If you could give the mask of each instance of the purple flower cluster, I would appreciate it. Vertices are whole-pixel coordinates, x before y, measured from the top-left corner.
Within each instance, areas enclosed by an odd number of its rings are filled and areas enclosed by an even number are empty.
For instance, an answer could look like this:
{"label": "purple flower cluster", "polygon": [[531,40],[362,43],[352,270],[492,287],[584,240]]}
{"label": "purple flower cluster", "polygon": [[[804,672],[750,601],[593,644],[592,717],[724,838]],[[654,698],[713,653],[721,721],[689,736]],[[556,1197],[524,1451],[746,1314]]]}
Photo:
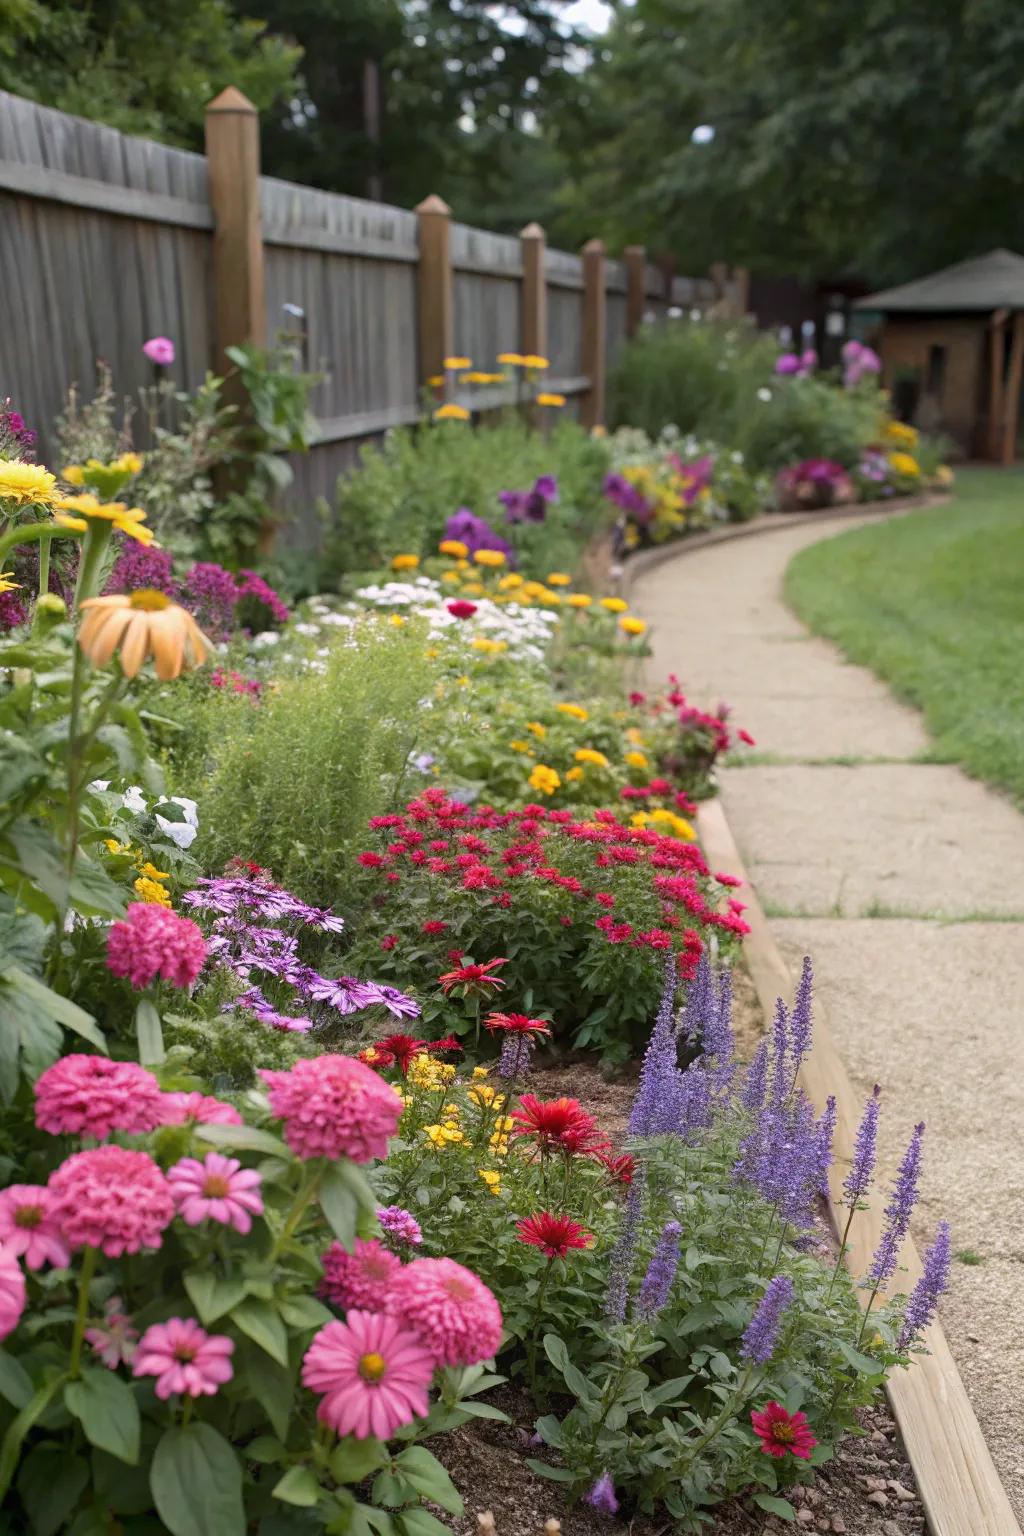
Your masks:
{"label": "purple flower cluster", "polygon": [[34,456],[33,452],[36,441],[36,433],[28,428],[21,414],[12,408],[10,399],[6,399],[0,406],[0,457],[28,460]]}
{"label": "purple flower cluster", "polygon": [[525,523],[540,523],[545,521],[549,506],[558,502],[558,488],[556,478],[552,475],[543,475],[537,478],[532,489],[522,491],[504,490],[499,493],[498,499],[506,509],[506,522],[510,524]]}
{"label": "purple flower cluster", "polygon": [[696,459],[685,462],[675,453],[668,455],[668,461],[675,469],[681,481],[681,495],[686,506],[692,506],[702,492],[708,489],[712,482],[715,464],[714,455],[706,454]]}
{"label": "purple flower cluster", "polygon": [[0,592],[0,633],[15,629],[26,623],[28,618],[28,613],[17,592],[13,591]]}
{"label": "purple flower cluster", "polygon": [[775,1351],[783,1315],[793,1300],[794,1288],[789,1276],[777,1275],[769,1283],[743,1335],[740,1348],[741,1356],[752,1364],[766,1365]]}
{"label": "purple flower cluster", "polygon": [[639,526],[644,527],[649,523],[655,508],[626,477],[617,472],[610,472],[605,477],[603,484],[604,496],[625,512],[630,519]]}
{"label": "purple flower cluster", "polygon": [[415,1246],[421,1244],[423,1240],[422,1230],[417,1220],[408,1210],[396,1205],[377,1209],[377,1219],[382,1230],[396,1244]]}
{"label": "purple flower cluster", "polygon": [[876,1152],[881,1088],[876,1084],[867,1102],[856,1136],[854,1154],[849,1172],[843,1186],[844,1202],[851,1211],[855,1209],[859,1201],[864,1198],[870,1186],[876,1162]]}
{"label": "purple flower cluster", "polygon": [[877,1289],[895,1274],[902,1245],[909,1229],[911,1216],[917,1200],[924,1126],[923,1121],[916,1126],[900,1166],[885,1209],[886,1225],[869,1269],[869,1278]]}
{"label": "purple flower cluster", "polygon": [[667,1305],[678,1268],[682,1227],[678,1221],[670,1220],[664,1226],[641,1285],[635,1306],[635,1314],[638,1320],[652,1322]]}
{"label": "purple flower cluster", "polygon": [[607,1471],[601,1474],[584,1497],[584,1501],[599,1512],[614,1515],[619,1510],[619,1503],[615,1493],[613,1481],[610,1475]]}
{"label": "purple flower cluster", "polygon": [[444,540],[456,540],[466,544],[470,557],[480,550],[495,550],[504,554],[509,565],[515,565],[514,553],[510,544],[494,531],[484,519],[475,515],[470,509],[463,507],[447,519],[444,532]]}
{"label": "purple flower cluster", "polygon": [[234,576],[220,565],[212,562],[196,562],[182,581],[181,600],[193,615],[202,630],[213,640],[220,641],[227,639],[235,626],[235,610],[238,597],[238,589]]}
{"label": "purple flower cluster", "polygon": [[940,1222],[935,1240],[925,1255],[922,1274],[907,1302],[897,1347],[902,1350],[909,1348],[919,1334],[929,1323],[934,1315],[939,1300],[947,1288],[951,1257],[951,1237],[949,1223]]}
{"label": "purple flower cluster", "polygon": [[513,1083],[529,1075],[536,1042],[528,1033],[508,1032],[504,1034],[497,1070],[497,1074],[504,1082]]}
{"label": "purple flower cluster", "polygon": [[244,569],[239,572],[236,603],[242,607],[244,619],[255,619],[246,627],[263,629],[267,627],[267,617],[277,624],[284,625],[290,617],[290,611],[277,592],[261,577],[251,570]]}
{"label": "purple flower cluster", "polygon": [[613,1321],[621,1322],[625,1320],[630,1286],[646,1196],[646,1167],[640,1163],[632,1181],[623,1211],[619,1232],[609,1259],[609,1280],[604,1305],[605,1315]]}
{"label": "purple flower cluster", "polygon": [[105,588],[106,593],[129,592],[144,588],[160,591],[171,597],[178,597],[178,588],[173,573],[173,557],[169,551],[155,546],[145,547],[135,540],[121,537],[119,551]]}
{"label": "purple flower cluster", "polygon": [[853,388],[865,377],[877,376],[881,372],[882,364],[880,357],[872,348],[855,340],[851,340],[842,347],[842,357],[844,368],[843,381],[846,388]]}
{"label": "purple flower cluster", "polygon": [[677,984],[677,965],[674,953],[670,953],[666,963],[665,979],[656,1020],[642,1063],[639,1083],[628,1123],[628,1135],[638,1137],[659,1134],[671,1128],[677,1073],[677,1045],[674,1013]]}
{"label": "purple flower cluster", "polygon": [[806,376],[814,371],[818,363],[818,355],[815,349],[807,348],[800,354],[789,352],[782,353],[776,361],[774,370],[776,375],[796,377]]}

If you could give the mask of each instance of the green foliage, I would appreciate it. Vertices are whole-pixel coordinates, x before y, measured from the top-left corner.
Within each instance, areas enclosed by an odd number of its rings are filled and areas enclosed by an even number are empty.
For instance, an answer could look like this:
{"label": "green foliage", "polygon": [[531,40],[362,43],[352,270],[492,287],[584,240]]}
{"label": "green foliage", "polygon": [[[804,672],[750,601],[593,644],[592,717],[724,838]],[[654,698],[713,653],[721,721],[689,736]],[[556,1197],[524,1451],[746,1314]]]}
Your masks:
{"label": "green foliage", "polygon": [[771,383],[778,349],[775,341],[740,323],[724,324],[712,321],[681,319],[665,325],[644,327],[620,349],[611,376],[611,423],[639,428],[655,439],[668,426],[684,434],[693,433],[732,445],[738,417],[749,408],[758,387]]}
{"label": "green foliage", "polygon": [[873,382],[846,390],[819,376],[773,379],[768,401],[755,396],[738,399],[733,441],[752,470],[772,472],[810,458],[826,458],[851,469],[858,465],[863,449],[879,439],[883,403]]}

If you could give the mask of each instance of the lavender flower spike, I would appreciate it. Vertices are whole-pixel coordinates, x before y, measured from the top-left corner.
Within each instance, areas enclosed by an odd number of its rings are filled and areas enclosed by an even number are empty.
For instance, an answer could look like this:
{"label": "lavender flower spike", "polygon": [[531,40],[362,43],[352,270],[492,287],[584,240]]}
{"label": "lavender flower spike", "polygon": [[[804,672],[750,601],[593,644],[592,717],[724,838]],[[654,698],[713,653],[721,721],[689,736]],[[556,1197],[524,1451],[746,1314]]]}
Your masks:
{"label": "lavender flower spike", "polygon": [[605,1315],[614,1321],[625,1321],[630,1285],[646,1191],[645,1165],[641,1164],[632,1182],[623,1212],[619,1234],[609,1259],[609,1281],[604,1306]]}
{"label": "lavender flower spike", "polygon": [[619,1510],[619,1503],[615,1494],[614,1486],[609,1472],[603,1472],[584,1497],[584,1501],[600,1512],[613,1515]]}
{"label": "lavender flower spike", "polygon": [[635,1308],[636,1317],[640,1320],[652,1322],[667,1304],[678,1266],[680,1254],[681,1223],[673,1220],[665,1224],[641,1285]]}
{"label": "lavender flower spike", "polygon": [[674,1095],[677,1055],[673,1016],[677,983],[677,969],[675,955],[671,953],[666,963],[665,978],[657,1016],[643,1060],[637,1093],[632,1107],[628,1128],[629,1136],[645,1136],[666,1128],[666,1110]]}
{"label": "lavender flower spike", "polygon": [[817,1123],[816,1170],[817,1192],[827,1199],[829,1193],[829,1174],[833,1161],[833,1143],[837,1120],[837,1104],[835,1096],[831,1095],[827,1098],[825,1110]]}
{"label": "lavender flower spike", "polygon": [[789,1043],[791,1053],[794,1078],[811,1047],[812,1035],[813,975],[810,957],[804,956],[801,978],[797,987],[790,1019]]}
{"label": "lavender flower spike", "polygon": [[869,1189],[876,1162],[876,1150],[881,1088],[876,1084],[866,1104],[856,1137],[853,1160],[843,1187],[844,1202],[852,1212]]}
{"label": "lavender flower spike", "polygon": [[767,1041],[762,1039],[756,1053],[747,1070],[741,1100],[742,1106],[749,1110],[760,1110],[764,1105],[767,1083],[768,1051]]}
{"label": "lavender flower spike", "polygon": [[934,1242],[925,1254],[922,1274],[908,1300],[897,1345],[900,1350],[908,1349],[918,1335],[931,1321],[941,1296],[947,1288],[951,1254],[951,1239],[949,1223],[940,1222]]}
{"label": "lavender flower spike", "polygon": [[788,1276],[777,1275],[770,1282],[742,1338],[740,1354],[751,1363],[763,1365],[768,1363],[775,1349],[783,1313],[793,1300],[793,1285]]}
{"label": "lavender flower spike", "polygon": [[887,1223],[868,1274],[876,1290],[894,1275],[903,1241],[909,1228],[911,1215],[917,1200],[920,1169],[922,1136],[925,1128],[923,1122],[916,1125],[912,1137],[898,1171],[885,1212]]}
{"label": "lavender flower spike", "polygon": [[781,1105],[788,1095],[790,1084],[788,1073],[789,1043],[788,1015],[783,1000],[778,998],[772,1028],[772,1077],[770,1094],[771,1100],[776,1106]]}

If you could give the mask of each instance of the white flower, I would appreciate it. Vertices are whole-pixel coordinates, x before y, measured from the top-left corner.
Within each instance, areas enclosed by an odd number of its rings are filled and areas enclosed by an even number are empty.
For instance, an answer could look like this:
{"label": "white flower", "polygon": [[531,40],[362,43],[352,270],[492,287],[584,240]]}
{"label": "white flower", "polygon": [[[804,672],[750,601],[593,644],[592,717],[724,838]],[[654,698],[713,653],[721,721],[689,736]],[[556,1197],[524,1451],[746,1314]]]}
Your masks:
{"label": "white flower", "polygon": [[252,638],[250,644],[253,649],[259,650],[274,647],[279,643],[281,637],[280,632],[272,630],[256,633]]}
{"label": "white flower", "polygon": [[155,820],[165,836],[183,851],[188,849],[196,838],[198,827],[198,809],[197,802],[187,797],[171,797],[161,796],[156,804],[175,804],[183,810],[185,817],[185,822],[169,820],[154,811]]}
{"label": "white flower", "polygon": [[140,786],[132,785],[121,797],[122,806],[134,814],[143,814],[147,810],[147,805],[143,790]]}
{"label": "white flower", "polygon": [[772,398],[772,391],[765,387],[760,387],[757,392],[757,398],[763,402],[769,402]]}
{"label": "white flower", "polygon": [[[108,790],[110,781],[98,779],[90,782],[87,786],[87,789],[92,792],[102,792]],[[5,732],[5,737],[13,733]]]}
{"label": "white flower", "polygon": [[293,626],[294,632],[305,636],[314,636],[320,634],[320,625],[313,623],[296,622]]}

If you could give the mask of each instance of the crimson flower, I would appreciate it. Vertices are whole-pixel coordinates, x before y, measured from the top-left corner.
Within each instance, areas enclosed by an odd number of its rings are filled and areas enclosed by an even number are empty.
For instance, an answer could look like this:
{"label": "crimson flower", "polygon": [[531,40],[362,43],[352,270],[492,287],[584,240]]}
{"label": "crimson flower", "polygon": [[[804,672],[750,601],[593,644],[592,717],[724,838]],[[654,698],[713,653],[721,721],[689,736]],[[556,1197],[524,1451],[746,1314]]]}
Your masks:
{"label": "crimson flower", "polygon": [[751,1418],[754,1431],[761,1442],[761,1451],[777,1459],[784,1459],[787,1454],[802,1460],[809,1460],[813,1448],[818,1443],[812,1433],[804,1413],[800,1412],[790,1415],[777,1401],[769,1401],[762,1411],[752,1411]]}
{"label": "crimson flower", "polygon": [[524,1014],[495,1011],[488,1014],[484,1022],[488,1031],[492,1032],[501,1031],[507,1034],[516,1034],[524,1036],[550,1036],[552,1032],[549,1022],[541,1019],[532,1018]]}
{"label": "crimson flower", "polygon": [[522,1094],[519,1107],[511,1117],[515,1122],[514,1134],[530,1136],[535,1139],[542,1153],[558,1150],[571,1154],[592,1154],[607,1147],[609,1143],[602,1135],[594,1119],[582,1109],[577,1100],[567,1097],[545,1102],[530,1094]]}
{"label": "crimson flower", "polygon": [[460,1041],[454,1036],[450,1034],[449,1035],[431,1043],[428,1050],[435,1052],[455,1052],[462,1053],[464,1048]]}
{"label": "crimson flower", "polygon": [[491,974],[495,969],[509,962],[504,958],[498,958],[483,964],[472,963],[458,968],[439,977],[439,982],[447,997],[455,987],[462,987],[464,996],[486,996],[489,987],[499,990],[505,984],[502,979]]}
{"label": "crimson flower", "polygon": [[634,1157],[629,1152],[617,1156],[603,1149],[597,1149],[593,1154],[594,1158],[605,1168],[613,1180],[627,1186],[632,1184],[636,1166]]}
{"label": "crimson flower", "polygon": [[542,1211],[520,1220],[516,1225],[517,1235],[522,1242],[538,1248],[550,1259],[565,1258],[570,1249],[585,1249],[593,1242],[592,1236],[578,1223],[569,1218]]}
{"label": "crimson flower", "polygon": [[388,1035],[373,1043],[370,1049],[374,1054],[374,1059],[371,1064],[379,1067],[384,1066],[397,1065],[403,1076],[407,1075],[410,1063],[418,1053],[428,1048],[428,1042],[402,1033]]}
{"label": "crimson flower", "polygon": [[449,613],[455,618],[465,620],[473,617],[477,610],[477,605],[467,600],[459,599],[449,602],[446,606]]}

